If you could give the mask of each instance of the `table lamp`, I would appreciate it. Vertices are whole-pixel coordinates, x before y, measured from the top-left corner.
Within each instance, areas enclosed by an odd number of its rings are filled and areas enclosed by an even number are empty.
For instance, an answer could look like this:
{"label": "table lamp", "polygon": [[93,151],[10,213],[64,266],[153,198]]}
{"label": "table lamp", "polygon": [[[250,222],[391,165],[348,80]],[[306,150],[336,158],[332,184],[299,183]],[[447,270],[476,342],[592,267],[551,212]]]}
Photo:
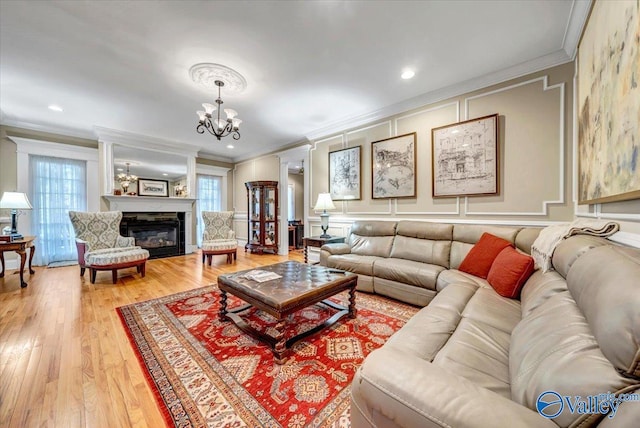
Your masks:
{"label": "table lamp", "polygon": [[11,209],[11,228],[10,235],[13,240],[20,239],[24,237],[17,232],[17,220],[18,210],[28,209],[27,210],[33,209],[25,193],[17,192],[4,192],[0,201],[0,208]]}
{"label": "table lamp", "polygon": [[323,238],[330,238],[331,236],[327,234],[329,213],[327,214],[326,210],[334,210],[336,209],[331,198],[330,193],[319,193],[317,201],[314,210],[323,210],[323,213],[320,215],[321,219],[321,226],[323,233],[320,237]]}

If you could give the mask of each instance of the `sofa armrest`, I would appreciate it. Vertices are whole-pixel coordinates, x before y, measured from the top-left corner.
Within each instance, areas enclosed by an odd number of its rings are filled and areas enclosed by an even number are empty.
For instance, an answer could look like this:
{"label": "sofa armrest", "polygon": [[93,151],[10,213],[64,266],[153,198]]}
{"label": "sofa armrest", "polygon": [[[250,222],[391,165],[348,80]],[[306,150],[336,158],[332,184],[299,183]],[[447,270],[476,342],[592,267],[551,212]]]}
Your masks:
{"label": "sofa armrest", "polygon": [[126,237],[118,236],[116,243],[116,247],[118,248],[131,247],[135,246],[135,238],[133,237]]}
{"label": "sofa armrest", "polygon": [[326,244],[321,247],[321,251],[323,250],[328,252],[331,255],[349,254],[351,252],[351,248],[348,244],[342,243],[335,243],[331,244]]}
{"label": "sofa armrest", "polygon": [[406,427],[444,427],[475,428],[542,427],[557,428],[556,424],[540,415],[536,412],[427,361],[420,358],[389,347],[384,347],[371,353],[357,372],[353,382],[351,392],[353,428],[359,428],[363,426],[387,426],[384,422],[393,421],[393,426]]}

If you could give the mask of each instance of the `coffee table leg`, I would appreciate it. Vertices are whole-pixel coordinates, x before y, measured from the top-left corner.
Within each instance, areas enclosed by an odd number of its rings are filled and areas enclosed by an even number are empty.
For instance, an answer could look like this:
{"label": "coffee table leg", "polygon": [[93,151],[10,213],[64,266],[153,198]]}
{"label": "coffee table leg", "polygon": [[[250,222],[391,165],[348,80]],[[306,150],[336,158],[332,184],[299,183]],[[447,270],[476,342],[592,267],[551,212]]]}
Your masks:
{"label": "coffee table leg", "polygon": [[275,327],[277,332],[274,338],[277,341],[274,348],[275,360],[276,364],[283,364],[286,360],[285,354],[286,352],[286,341],[284,332],[286,325],[286,319],[279,319]]}
{"label": "coffee table leg", "polygon": [[226,291],[221,290],[220,293],[220,299],[219,320],[221,321],[225,321],[228,319],[226,313],[227,315],[227,296]]}
{"label": "coffee table leg", "polygon": [[357,314],[357,311],[355,303],[356,301],[356,295],[355,297],[356,288],[352,287],[349,292],[349,317],[353,319],[355,319]]}

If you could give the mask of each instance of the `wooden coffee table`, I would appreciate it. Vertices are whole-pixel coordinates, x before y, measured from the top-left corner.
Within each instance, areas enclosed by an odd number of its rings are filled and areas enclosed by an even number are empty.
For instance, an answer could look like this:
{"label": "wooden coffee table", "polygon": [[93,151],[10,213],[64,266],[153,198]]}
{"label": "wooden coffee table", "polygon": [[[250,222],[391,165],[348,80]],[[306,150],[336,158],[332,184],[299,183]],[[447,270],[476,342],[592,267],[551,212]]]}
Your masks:
{"label": "wooden coffee table", "polygon": [[[356,318],[355,295],[357,275],[352,273],[320,266],[312,266],[293,261],[289,261],[258,268],[279,274],[281,278],[260,283],[243,277],[249,270],[218,276],[218,286],[221,291],[219,317],[221,321],[231,320],[243,331],[271,346],[277,364],[283,364],[286,360],[286,355],[293,344],[306,337],[332,325],[346,315],[352,318]],[[289,338],[285,338],[285,329],[288,315],[320,302],[339,311],[324,322],[307,331]],[[271,336],[257,330],[241,318],[238,314],[252,307],[260,309],[276,318],[276,336]],[[348,308],[325,299],[349,289],[349,303]],[[249,304],[232,310],[227,310],[227,292],[243,300]]]}

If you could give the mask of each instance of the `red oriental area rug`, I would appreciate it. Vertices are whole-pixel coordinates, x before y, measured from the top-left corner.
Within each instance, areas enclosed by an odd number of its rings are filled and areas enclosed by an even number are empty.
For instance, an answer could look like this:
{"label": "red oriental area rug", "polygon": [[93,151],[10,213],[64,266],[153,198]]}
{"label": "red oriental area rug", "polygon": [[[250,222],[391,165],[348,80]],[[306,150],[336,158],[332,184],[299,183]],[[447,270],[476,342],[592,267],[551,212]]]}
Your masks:
{"label": "red oriental area rug", "polygon": [[[285,365],[275,365],[270,347],[245,334],[231,322],[220,322],[217,317],[219,293],[217,287],[211,286],[118,308],[118,312],[168,424],[178,427],[341,427],[349,427],[349,390],[354,374],[366,355],[380,346],[419,309],[365,293],[357,293],[357,319],[344,318],[330,328],[321,331],[295,344]],[[288,336],[308,330],[332,315],[336,311],[320,303],[293,314],[288,321]],[[255,308],[241,314],[253,327],[274,335],[275,318]],[[342,304],[348,304],[348,295],[345,291],[331,299]],[[231,309],[245,303],[230,295],[227,306]]]}

